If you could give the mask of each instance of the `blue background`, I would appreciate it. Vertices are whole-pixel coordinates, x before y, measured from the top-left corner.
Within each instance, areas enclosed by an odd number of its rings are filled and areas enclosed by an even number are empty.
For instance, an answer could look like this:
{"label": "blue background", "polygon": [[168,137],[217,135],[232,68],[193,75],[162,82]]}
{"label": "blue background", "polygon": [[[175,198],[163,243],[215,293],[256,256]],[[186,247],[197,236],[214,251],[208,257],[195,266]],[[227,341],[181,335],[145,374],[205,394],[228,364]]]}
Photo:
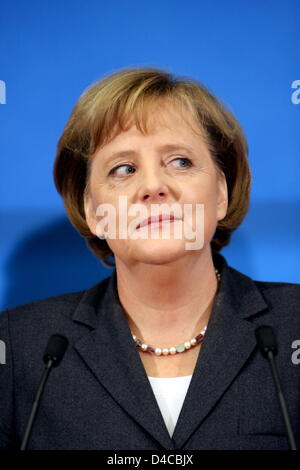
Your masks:
{"label": "blue background", "polygon": [[84,241],[71,226],[65,215],[62,202],[54,187],[52,171],[57,141],[74,104],[84,89],[93,82],[122,67],[149,66],[160,67],[179,75],[186,75],[198,79],[226,103],[240,121],[248,139],[253,180],[250,211],[242,225],[234,234],[230,246],[222,251],[230,265],[258,280],[300,282],[300,251],[299,244],[300,222],[300,141],[299,136],[300,104],[292,104],[292,82],[300,78],[300,0],[245,1],[169,0],[135,1],[70,0],[6,1],[0,3],[0,79],[6,82],[6,104],[0,104],[0,154],[1,158],[0,309],[64,292],[85,289],[112,272],[101,265],[87,248]]}

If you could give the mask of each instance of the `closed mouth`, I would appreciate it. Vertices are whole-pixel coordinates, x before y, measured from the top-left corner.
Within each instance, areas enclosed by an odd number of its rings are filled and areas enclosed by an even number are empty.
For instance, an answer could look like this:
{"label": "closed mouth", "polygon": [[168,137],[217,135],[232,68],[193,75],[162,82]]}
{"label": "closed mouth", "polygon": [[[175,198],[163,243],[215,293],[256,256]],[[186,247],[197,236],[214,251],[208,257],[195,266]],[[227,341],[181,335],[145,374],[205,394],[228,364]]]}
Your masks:
{"label": "closed mouth", "polygon": [[173,222],[174,220],[178,220],[178,217],[174,217],[174,215],[170,214],[160,214],[160,215],[149,217],[137,225],[136,229],[138,229],[148,225],[160,223],[164,221],[169,222]]}

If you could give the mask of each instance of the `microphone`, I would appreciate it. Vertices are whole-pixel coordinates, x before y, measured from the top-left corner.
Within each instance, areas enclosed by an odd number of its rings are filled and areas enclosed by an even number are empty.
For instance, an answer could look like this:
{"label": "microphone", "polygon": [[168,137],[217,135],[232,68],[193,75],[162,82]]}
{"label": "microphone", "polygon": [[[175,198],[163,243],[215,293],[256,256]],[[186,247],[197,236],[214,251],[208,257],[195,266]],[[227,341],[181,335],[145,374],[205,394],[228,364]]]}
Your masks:
{"label": "microphone", "polygon": [[20,449],[21,450],[25,450],[28,442],[37,411],[44,388],[49,375],[53,367],[57,367],[61,362],[68,346],[68,340],[64,335],[56,334],[51,336],[48,342],[43,358],[45,364],[45,368],[41,378],[31,411],[30,415]]}
{"label": "microphone", "polygon": [[278,396],[279,402],[285,425],[287,432],[290,448],[292,450],[297,450],[296,444],[289,417],[287,409],[285,400],[282,392],[278,374],[276,366],[274,359],[278,352],[277,343],[274,331],[271,326],[263,325],[256,328],[255,333],[258,346],[262,355],[268,359],[270,366],[275,387]]}

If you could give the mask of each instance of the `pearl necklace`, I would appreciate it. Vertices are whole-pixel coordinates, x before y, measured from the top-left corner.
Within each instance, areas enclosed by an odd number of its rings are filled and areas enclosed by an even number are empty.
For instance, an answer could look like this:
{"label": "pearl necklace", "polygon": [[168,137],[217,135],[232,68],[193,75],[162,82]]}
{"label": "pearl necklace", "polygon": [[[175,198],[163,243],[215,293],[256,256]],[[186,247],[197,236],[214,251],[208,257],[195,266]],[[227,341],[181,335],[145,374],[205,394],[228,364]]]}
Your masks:
{"label": "pearl necklace", "polygon": [[[159,356],[164,355],[162,356],[173,355],[186,351],[199,344],[203,341],[205,332],[208,326],[205,326],[201,332],[195,337],[190,340],[173,347],[167,348],[158,348],[160,347],[155,348],[144,343],[140,340],[132,333],[132,337],[136,345],[141,351],[145,352]],[[217,269],[215,269],[216,276],[219,284],[221,279],[221,275]]]}

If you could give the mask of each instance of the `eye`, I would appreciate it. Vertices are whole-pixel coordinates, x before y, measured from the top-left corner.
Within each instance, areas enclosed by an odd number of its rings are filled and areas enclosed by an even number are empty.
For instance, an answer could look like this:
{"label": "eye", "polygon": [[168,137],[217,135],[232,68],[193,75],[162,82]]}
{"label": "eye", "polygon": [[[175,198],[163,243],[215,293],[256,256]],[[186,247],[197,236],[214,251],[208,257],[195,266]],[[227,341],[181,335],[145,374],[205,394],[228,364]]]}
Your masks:
{"label": "eye", "polygon": [[[135,170],[133,166],[128,164],[123,164],[115,167],[110,170],[109,175],[120,177],[129,175],[130,174],[134,173]],[[127,173],[126,168],[130,169],[129,170]],[[120,170],[123,169],[122,171]],[[125,172],[124,170],[125,168]]]}
{"label": "eye", "polygon": [[184,168],[182,169],[188,168],[192,166],[192,161],[187,158],[183,157],[179,157],[172,160],[172,164],[174,161],[178,161],[184,164],[182,165],[178,165],[177,168]]}

